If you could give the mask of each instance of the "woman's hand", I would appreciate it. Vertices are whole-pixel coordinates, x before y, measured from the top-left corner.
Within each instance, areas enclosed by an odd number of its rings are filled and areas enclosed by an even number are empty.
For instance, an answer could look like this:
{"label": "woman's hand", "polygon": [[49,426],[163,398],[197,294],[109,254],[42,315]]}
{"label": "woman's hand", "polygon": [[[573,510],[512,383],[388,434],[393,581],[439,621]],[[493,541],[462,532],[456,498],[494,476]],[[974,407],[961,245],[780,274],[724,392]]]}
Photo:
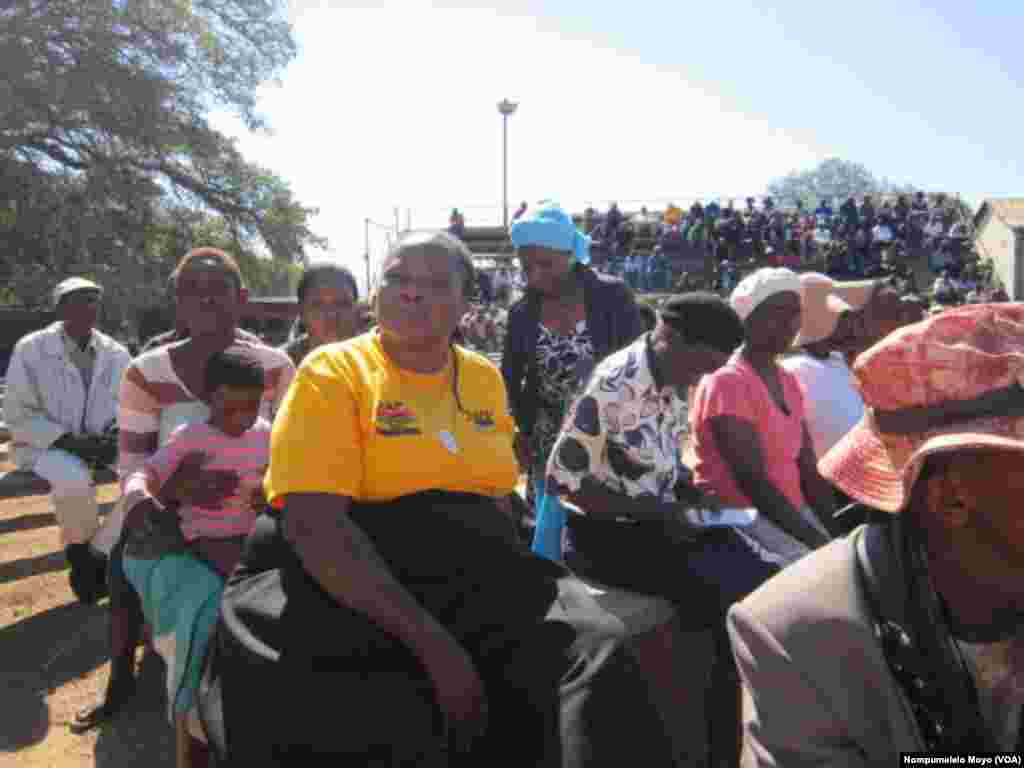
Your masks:
{"label": "woman's hand", "polygon": [[487,731],[487,702],[483,684],[469,655],[451,635],[444,631],[435,635],[436,642],[431,642],[428,647],[421,650],[421,659],[434,686],[438,704],[445,717],[450,741],[460,753],[469,752],[475,742]]}

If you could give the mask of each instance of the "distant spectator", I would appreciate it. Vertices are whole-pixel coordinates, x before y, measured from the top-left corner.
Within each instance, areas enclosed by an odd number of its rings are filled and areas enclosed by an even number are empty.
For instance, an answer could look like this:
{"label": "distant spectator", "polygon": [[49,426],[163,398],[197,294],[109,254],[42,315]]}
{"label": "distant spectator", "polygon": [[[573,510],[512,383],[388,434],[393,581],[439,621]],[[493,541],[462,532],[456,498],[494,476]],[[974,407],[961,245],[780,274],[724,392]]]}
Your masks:
{"label": "distant spectator", "polygon": [[874,206],[873,200],[870,195],[865,195],[860,210],[860,216],[861,222],[865,227],[873,228],[876,220],[876,210]]}
{"label": "distant spectator", "polygon": [[463,214],[456,208],[453,207],[449,220],[448,232],[457,238],[462,239],[465,233],[465,222]]}
{"label": "distant spectator", "polygon": [[855,232],[860,224],[860,214],[854,198],[851,196],[841,205],[839,213],[845,227],[849,233]]}
{"label": "distant spectator", "polygon": [[481,270],[477,274],[477,287],[480,298],[483,302],[488,304],[494,301],[496,295],[495,282],[491,273]]}
{"label": "distant spectator", "polygon": [[610,232],[615,233],[619,230],[623,223],[624,219],[622,212],[620,211],[616,202],[612,202],[605,219],[607,225]]}
{"label": "distant spectator", "polygon": [[515,212],[513,216],[513,221],[517,220],[526,213],[528,206],[527,202],[523,201]]}

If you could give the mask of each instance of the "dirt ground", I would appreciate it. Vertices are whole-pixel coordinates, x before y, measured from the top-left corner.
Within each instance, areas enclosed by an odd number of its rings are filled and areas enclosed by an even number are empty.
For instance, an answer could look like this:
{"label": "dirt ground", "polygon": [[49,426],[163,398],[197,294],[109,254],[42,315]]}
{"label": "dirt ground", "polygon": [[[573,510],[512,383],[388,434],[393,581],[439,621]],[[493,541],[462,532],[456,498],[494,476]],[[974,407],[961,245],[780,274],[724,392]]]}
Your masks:
{"label": "dirt ground", "polygon": [[[100,699],[108,678],[108,621],[106,599],[97,606],[82,606],[74,599],[68,584],[67,567],[59,539],[59,532],[45,495],[0,501],[0,755],[0,768],[82,768],[173,767],[173,735],[165,717],[164,666],[157,656],[142,657],[138,693],[132,707],[115,722],[83,735],[74,735],[67,729],[74,712]],[[116,499],[117,488],[113,485],[100,488],[100,502],[108,504]],[[0,463],[0,473],[12,468]]]}

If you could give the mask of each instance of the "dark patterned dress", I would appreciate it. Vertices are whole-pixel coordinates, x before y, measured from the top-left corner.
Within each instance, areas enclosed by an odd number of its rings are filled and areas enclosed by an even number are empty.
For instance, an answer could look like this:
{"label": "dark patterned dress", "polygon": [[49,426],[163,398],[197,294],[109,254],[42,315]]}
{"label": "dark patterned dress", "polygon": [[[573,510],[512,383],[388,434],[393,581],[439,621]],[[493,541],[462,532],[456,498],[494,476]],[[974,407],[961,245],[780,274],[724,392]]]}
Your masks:
{"label": "dark patterned dress", "polygon": [[559,335],[540,323],[536,352],[536,364],[539,375],[538,403],[537,414],[531,442],[534,458],[534,466],[531,470],[528,486],[528,497],[532,506],[535,491],[534,478],[544,478],[544,471],[549,457],[560,432],[564,418],[578,392],[585,383],[585,378],[593,366],[594,349],[591,335],[584,321],[580,321],[569,335]]}

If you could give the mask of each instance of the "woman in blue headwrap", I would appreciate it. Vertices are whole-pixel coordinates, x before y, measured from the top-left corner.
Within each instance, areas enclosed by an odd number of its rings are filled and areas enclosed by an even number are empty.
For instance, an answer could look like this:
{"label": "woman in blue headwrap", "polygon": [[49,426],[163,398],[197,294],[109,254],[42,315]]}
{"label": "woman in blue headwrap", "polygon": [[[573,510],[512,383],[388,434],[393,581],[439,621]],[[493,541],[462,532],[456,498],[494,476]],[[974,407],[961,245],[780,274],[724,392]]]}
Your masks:
{"label": "woman in blue headwrap", "polygon": [[[540,513],[545,506],[544,470],[567,409],[594,366],[606,356],[628,345],[643,332],[643,323],[632,292],[621,280],[597,273],[588,267],[590,238],[578,231],[571,217],[555,203],[545,202],[513,223],[510,236],[527,281],[526,295],[510,308],[502,361],[502,372],[508,391],[510,405],[519,429],[517,449],[521,462],[528,468],[536,512]],[[561,560],[560,541],[543,543],[535,538],[535,551]]]}

